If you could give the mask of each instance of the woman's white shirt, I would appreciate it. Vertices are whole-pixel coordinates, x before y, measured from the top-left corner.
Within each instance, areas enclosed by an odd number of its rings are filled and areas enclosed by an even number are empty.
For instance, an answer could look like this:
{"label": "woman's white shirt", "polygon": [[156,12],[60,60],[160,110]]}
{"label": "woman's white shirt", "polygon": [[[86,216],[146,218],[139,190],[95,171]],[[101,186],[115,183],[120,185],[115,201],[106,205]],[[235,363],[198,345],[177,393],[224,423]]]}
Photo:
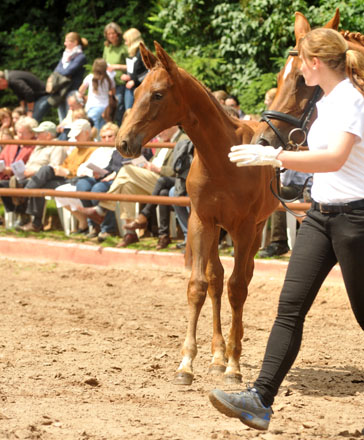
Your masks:
{"label": "woman's white shirt", "polygon": [[346,132],[354,134],[358,137],[358,141],[354,144],[347,160],[340,170],[333,172],[314,174],[311,195],[314,200],[320,203],[344,203],[364,198],[364,97],[352,84],[348,78],[338,84],[328,95],[323,97],[317,104],[318,116],[312,125],[308,135],[308,148],[313,151],[327,149],[329,140],[335,133]]}

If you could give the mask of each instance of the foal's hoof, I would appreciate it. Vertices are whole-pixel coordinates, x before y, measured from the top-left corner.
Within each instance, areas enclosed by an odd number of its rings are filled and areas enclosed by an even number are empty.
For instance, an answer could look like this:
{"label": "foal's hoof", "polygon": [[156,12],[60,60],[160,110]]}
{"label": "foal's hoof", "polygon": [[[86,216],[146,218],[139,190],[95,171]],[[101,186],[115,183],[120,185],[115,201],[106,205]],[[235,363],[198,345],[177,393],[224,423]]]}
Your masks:
{"label": "foal's hoof", "polygon": [[209,374],[214,375],[220,375],[224,373],[226,369],[227,368],[223,365],[214,364],[209,366]]}
{"label": "foal's hoof", "polygon": [[237,384],[241,384],[242,380],[242,375],[239,373],[231,373],[229,374],[225,374],[224,377],[224,383],[227,384],[233,385]]}
{"label": "foal's hoof", "polygon": [[191,385],[193,381],[193,375],[192,373],[182,372],[177,372],[175,375],[173,383],[176,385]]}

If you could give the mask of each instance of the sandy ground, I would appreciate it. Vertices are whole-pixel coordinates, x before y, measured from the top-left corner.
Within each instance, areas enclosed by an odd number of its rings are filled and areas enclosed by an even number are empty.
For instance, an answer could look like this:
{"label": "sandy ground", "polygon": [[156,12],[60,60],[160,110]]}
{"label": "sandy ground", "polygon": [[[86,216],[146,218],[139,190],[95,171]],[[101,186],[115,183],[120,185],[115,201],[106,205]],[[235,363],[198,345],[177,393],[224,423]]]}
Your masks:
{"label": "sandy ground", "polygon": [[[2,287],[0,297],[2,316],[0,323],[0,439],[133,439],[137,440],[274,439],[348,439],[363,438],[364,418],[364,353],[363,334],[354,319],[341,281],[325,284],[308,316],[302,348],[296,363],[284,383],[274,405],[274,414],[269,431],[264,433],[247,428],[237,420],[220,415],[209,403],[207,394],[214,386],[233,391],[233,386],[225,386],[219,377],[208,376],[207,370],[210,359],[211,309],[208,299],[203,309],[198,328],[199,352],[195,362],[195,382],[187,387],[172,385],[173,375],[180,361],[180,350],[186,330],[186,287],[189,274],[183,270],[116,268],[98,268],[81,265],[45,264],[0,259]],[[254,275],[245,309],[245,332],[241,364],[244,382],[252,382],[256,376],[274,316],[282,278],[261,272]],[[223,314],[224,333],[228,331],[230,315],[227,299],[224,293]]]}

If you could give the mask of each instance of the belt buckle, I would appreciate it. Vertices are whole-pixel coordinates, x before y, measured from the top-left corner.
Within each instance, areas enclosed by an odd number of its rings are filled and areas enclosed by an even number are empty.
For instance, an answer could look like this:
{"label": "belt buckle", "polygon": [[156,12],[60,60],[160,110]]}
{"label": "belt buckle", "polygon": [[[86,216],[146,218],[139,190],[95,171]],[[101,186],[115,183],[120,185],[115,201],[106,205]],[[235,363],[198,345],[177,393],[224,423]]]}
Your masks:
{"label": "belt buckle", "polygon": [[324,204],[319,203],[319,209],[320,213],[325,214],[329,214],[330,212],[331,211],[327,209]]}

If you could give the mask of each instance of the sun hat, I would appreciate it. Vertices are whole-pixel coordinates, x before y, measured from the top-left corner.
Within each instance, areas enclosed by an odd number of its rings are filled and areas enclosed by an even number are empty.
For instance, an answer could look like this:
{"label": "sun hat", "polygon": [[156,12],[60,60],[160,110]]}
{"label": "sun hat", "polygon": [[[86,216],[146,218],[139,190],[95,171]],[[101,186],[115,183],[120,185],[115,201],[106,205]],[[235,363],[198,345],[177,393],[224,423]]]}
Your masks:
{"label": "sun hat", "polygon": [[89,121],[85,119],[77,119],[72,123],[70,131],[68,134],[69,139],[70,138],[74,138],[79,135],[82,131],[86,131],[91,132],[91,125]]}
{"label": "sun hat", "polygon": [[55,137],[57,133],[56,128],[56,124],[50,121],[45,121],[41,123],[41,124],[34,128],[32,128],[32,131],[37,132],[35,133],[47,132],[51,133],[53,137]]}

